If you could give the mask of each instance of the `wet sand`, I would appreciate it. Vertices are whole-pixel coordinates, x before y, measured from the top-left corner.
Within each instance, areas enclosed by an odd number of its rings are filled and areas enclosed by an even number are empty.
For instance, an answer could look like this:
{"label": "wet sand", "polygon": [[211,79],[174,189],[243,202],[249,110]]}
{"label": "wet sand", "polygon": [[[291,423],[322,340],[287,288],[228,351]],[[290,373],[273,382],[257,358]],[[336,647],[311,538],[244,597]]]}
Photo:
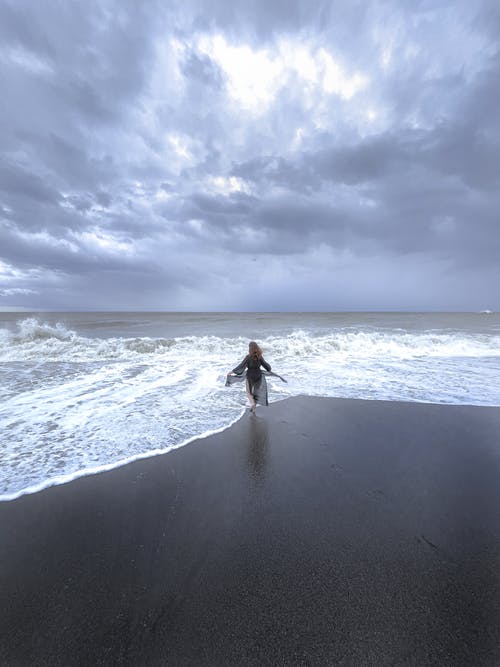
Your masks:
{"label": "wet sand", "polygon": [[228,430],[169,453],[0,504],[0,665],[500,665],[500,408],[434,405],[300,397],[279,402],[246,415]]}

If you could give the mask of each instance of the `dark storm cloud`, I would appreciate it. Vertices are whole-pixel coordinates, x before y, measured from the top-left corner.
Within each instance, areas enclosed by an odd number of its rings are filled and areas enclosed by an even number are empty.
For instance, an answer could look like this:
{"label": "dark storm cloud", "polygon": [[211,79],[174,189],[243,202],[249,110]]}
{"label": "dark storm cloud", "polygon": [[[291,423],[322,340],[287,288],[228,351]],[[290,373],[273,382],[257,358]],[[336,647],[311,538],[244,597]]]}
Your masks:
{"label": "dark storm cloud", "polygon": [[220,88],[223,83],[223,76],[218,66],[207,56],[201,56],[195,52],[191,52],[186,57],[182,64],[181,69],[187,79],[194,81],[213,88]]}
{"label": "dark storm cloud", "polygon": [[[287,32],[295,32],[307,28],[321,31],[327,26],[332,14],[332,3],[327,0],[311,0],[307,3],[297,2],[291,2],[287,0],[256,0],[249,2],[242,0],[231,2],[224,0],[214,0],[210,6],[210,12],[206,12],[203,4],[197,1],[191,1],[182,4],[189,9],[190,13],[193,17],[193,25],[198,29],[209,29],[215,27],[229,32],[244,33],[258,40],[270,40],[276,33]],[[360,3],[352,2],[337,2],[336,6],[339,12],[343,12],[344,16],[354,7]]]}
{"label": "dark storm cloud", "polygon": [[35,174],[29,172],[21,166],[14,163],[10,163],[5,160],[0,160],[0,188],[5,196],[14,198],[20,195],[34,201],[44,204],[57,204],[61,198],[60,194],[54,189],[44,183],[41,177]]}
{"label": "dark storm cloud", "polygon": [[210,196],[203,194],[196,194],[192,195],[179,212],[179,218],[189,219],[201,217],[210,220],[217,220],[227,224],[227,221],[235,220],[242,217],[247,217],[258,203],[257,198],[238,193],[228,196]]}
{"label": "dark storm cloud", "polygon": [[83,252],[79,250],[79,243],[56,238],[49,235],[19,235],[15,229],[3,226],[2,231],[2,250],[12,263],[22,269],[29,269],[33,267],[52,270],[56,272],[65,272],[78,274],[93,271],[104,264],[107,271],[120,268],[134,271],[134,262],[128,257],[112,257],[101,251]]}
{"label": "dark storm cloud", "polygon": [[330,148],[319,151],[309,157],[308,163],[312,168],[313,172],[323,180],[343,183],[347,185],[354,185],[378,180],[397,168],[397,163],[402,156],[396,146],[393,146],[391,141],[384,138],[378,138],[352,147]]}
{"label": "dark storm cloud", "polygon": [[108,209],[112,202],[112,198],[110,194],[107,192],[103,191],[99,191],[95,193],[94,198],[95,196],[95,201],[101,206]]}
{"label": "dark storm cloud", "polygon": [[142,214],[134,210],[132,205],[129,210],[117,212],[108,212],[99,216],[99,225],[102,230],[111,230],[118,241],[134,242],[134,240],[147,239],[154,239],[162,234],[164,227],[163,221],[152,216],[147,213]]}
{"label": "dark storm cloud", "polygon": [[[396,134],[387,133],[364,139],[353,145],[331,147],[289,159],[267,156],[233,166],[233,173],[260,184],[265,182],[284,187],[292,193],[302,191],[318,192],[327,184],[333,185],[328,213],[318,214],[313,201],[301,207],[293,204],[292,195],[276,217],[271,214],[264,219],[272,226],[282,227],[284,218],[289,229],[303,230],[305,237],[315,228],[319,231],[325,228],[324,220],[342,220],[349,231],[348,242],[356,246],[356,237],[378,239],[384,247],[391,247],[399,251],[430,250],[441,252],[451,245],[459,256],[468,254],[472,263],[495,262],[500,254],[500,231],[497,224],[500,200],[498,195],[500,183],[500,153],[497,140],[489,138],[484,124],[480,127],[470,120],[466,126],[447,121],[429,131],[407,129]],[[355,186],[360,197],[369,199],[372,205],[368,210],[359,206],[348,211],[336,208],[335,203],[338,186]],[[339,244],[339,237],[328,233],[333,227],[328,225],[323,240]]]}
{"label": "dark storm cloud", "polygon": [[[2,2],[0,29],[3,45],[23,49],[28,66],[22,73],[18,71],[15,75],[35,79],[34,73],[43,74],[46,67],[57,72],[57,77],[47,84],[46,94],[54,96],[58,103],[66,103],[81,115],[107,119],[110,112],[120,113],[120,102],[139,92],[144,84],[151,55],[151,38],[158,23],[155,2],[122,5],[112,2],[59,3],[48,1],[43,3],[27,2]],[[39,59],[37,69],[30,65],[30,57]]]}
{"label": "dark storm cloud", "polygon": [[[197,237],[206,243],[244,255],[285,255],[297,253],[318,243],[328,243],[338,248],[346,247],[353,238],[353,225],[360,222],[352,219],[350,212],[327,201],[323,202],[291,194],[260,199],[240,193],[234,193],[229,196],[210,196],[197,193],[164,209],[164,216],[181,222],[177,229],[178,233]],[[186,226],[190,221],[201,222],[203,225]]]}
{"label": "dark storm cloud", "polygon": [[315,186],[319,187],[319,179],[315,178],[307,160],[302,156],[297,157],[293,160],[290,160],[278,155],[279,156],[261,156],[237,165],[233,165],[232,172],[235,176],[239,176],[260,185],[271,182],[278,186],[282,186],[293,191],[310,192]]}
{"label": "dark storm cloud", "polygon": [[[2,92],[3,102],[0,106],[0,120],[4,130],[0,135],[0,149],[16,153],[26,168],[35,168],[46,177],[50,175],[54,181],[76,189],[94,187],[112,180],[109,167],[116,168],[111,161],[115,143],[105,133],[113,129],[129,111],[129,106],[141,93],[146,83],[153,56],[152,47],[156,23],[153,3],[120,8],[114,3],[99,2],[62,4],[58,3],[6,2],[0,9],[0,21],[4,59],[2,75]],[[98,151],[91,156],[88,151],[98,138]]]}
{"label": "dark storm cloud", "polygon": [[[434,286],[428,307],[478,308],[479,296],[496,299],[500,245],[500,117],[497,106],[500,95],[500,11],[494,1],[412,2],[326,2],[215,0],[209,6],[197,0],[175,3],[102,1],[62,3],[6,0],[0,7],[0,56],[2,95],[0,114],[0,304],[51,307],[117,307],[241,309],[248,274],[262,260],[267,268],[257,273],[251,307],[258,308],[272,282],[270,308],[339,307],[422,307],[420,284]],[[342,301],[335,302],[325,287],[333,276],[343,281]],[[227,265],[240,266],[229,281]]]}

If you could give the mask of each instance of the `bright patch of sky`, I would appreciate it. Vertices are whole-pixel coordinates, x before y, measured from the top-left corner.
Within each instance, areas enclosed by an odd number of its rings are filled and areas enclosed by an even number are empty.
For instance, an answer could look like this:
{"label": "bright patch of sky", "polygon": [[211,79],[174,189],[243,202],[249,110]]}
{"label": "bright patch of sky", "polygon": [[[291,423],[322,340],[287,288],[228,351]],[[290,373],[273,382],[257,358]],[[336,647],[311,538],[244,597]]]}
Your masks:
{"label": "bright patch of sky", "polygon": [[208,189],[218,194],[227,195],[236,192],[241,192],[246,194],[250,194],[251,188],[249,184],[243,179],[233,176],[228,177],[220,176],[208,178]]}
{"label": "bright patch of sky", "polygon": [[119,241],[101,231],[97,232],[93,231],[86,231],[79,234],[75,234],[75,237],[85,246],[90,249],[104,250],[110,253],[128,253],[133,254],[133,247],[131,244]]}
{"label": "bright patch of sky", "polygon": [[258,115],[265,113],[272,104],[280,90],[288,85],[295,77],[308,94],[334,94],[348,100],[368,85],[369,79],[366,74],[349,70],[348,66],[343,65],[325,47],[317,48],[306,42],[283,39],[279,41],[273,49],[268,48],[254,49],[247,45],[233,45],[221,34],[199,36],[195,43],[199,52],[208,56],[215,61],[227,77],[228,93],[235,103],[244,109]]}

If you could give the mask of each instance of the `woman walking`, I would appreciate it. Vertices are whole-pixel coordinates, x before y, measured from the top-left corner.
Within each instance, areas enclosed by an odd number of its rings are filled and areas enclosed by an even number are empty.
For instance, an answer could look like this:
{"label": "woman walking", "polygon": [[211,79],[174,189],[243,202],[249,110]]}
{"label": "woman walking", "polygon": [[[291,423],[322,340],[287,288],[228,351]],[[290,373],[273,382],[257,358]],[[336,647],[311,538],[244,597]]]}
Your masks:
{"label": "woman walking", "polygon": [[232,370],[227,376],[226,385],[231,384],[231,375],[242,376],[246,369],[246,391],[248,399],[250,403],[250,409],[253,414],[256,408],[256,403],[268,406],[268,396],[266,379],[261,370],[261,366],[269,372],[271,372],[271,367],[264,359],[262,355],[262,351],[255,341],[250,341],[248,353],[241,363]]}

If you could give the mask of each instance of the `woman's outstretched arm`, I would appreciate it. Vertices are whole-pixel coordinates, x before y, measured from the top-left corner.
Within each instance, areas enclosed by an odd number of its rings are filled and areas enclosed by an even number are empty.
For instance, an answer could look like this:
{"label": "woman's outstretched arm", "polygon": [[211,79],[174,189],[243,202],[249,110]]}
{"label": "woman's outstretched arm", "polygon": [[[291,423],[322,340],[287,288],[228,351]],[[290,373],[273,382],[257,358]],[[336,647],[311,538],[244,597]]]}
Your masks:
{"label": "woman's outstretched arm", "polygon": [[269,363],[265,361],[263,357],[261,359],[261,365],[269,372],[271,371],[271,367]]}
{"label": "woman's outstretched arm", "polygon": [[248,354],[242,361],[242,362],[235,367],[231,372],[237,374],[235,375],[240,375],[245,371],[248,358]]}

